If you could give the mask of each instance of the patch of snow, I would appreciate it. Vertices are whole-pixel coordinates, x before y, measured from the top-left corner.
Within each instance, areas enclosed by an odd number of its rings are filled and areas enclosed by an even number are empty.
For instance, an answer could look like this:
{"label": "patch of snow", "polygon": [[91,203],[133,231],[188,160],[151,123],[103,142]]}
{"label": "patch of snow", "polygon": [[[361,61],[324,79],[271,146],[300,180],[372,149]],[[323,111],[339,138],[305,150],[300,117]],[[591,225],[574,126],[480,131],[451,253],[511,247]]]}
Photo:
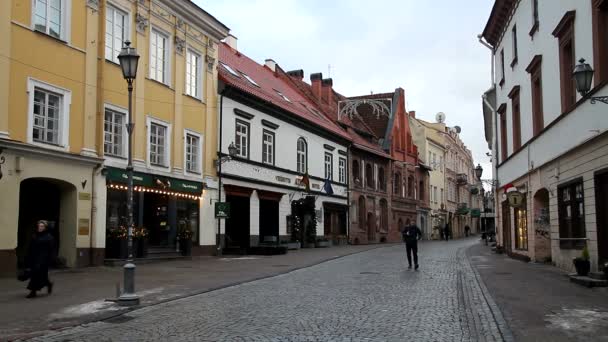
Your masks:
{"label": "patch of snow", "polygon": [[81,316],[93,314],[104,311],[113,311],[122,309],[116,303],[103,300],[94,301],[72,306],[67,307],[56,313],[52,313],[50,316],[51,319],[60,319],[73,318]]}
{"label": "patch of snow", "polygon": [[238,257],[236,258],[222,258],[219,260],[223,261],[227,261],[244,260],[255,260],[260,258],[254,257]]}
{"label": "patch of snow", "polygon": [[591,333],[602,327],[605,328],[608,321],[608,312],[591,309],[573,309],[563,308],[561,311],[554,314],[546,315],[545,319],[549,324],[547,325],[551,328],[564,330],[568,332],[587,333]]}

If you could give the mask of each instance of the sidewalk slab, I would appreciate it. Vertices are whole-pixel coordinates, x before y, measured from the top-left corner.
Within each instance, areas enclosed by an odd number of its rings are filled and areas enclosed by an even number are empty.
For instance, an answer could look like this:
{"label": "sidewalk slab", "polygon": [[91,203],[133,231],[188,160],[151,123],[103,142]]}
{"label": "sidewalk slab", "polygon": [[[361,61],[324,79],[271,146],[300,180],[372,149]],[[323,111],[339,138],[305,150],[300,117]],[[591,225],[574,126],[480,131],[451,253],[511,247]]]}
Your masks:
{"label": "sidewalk slab", "polygon": [[[95,267],[53,272],[50,277],[56,284],[52,295],[48,296],[44,293],[36,299],[25,299],[27,283],[20,282],[15,279],[0,279],[0,341],[38,335],[42,332],[112,317],[129,310],[105,300],[116,297],[116,286],[122,283],[123,271],[121,267]],[[138,265],[136,272],[136,289],[141,298],[141,306],[148,306],[212,290],[281,274],[344,256],[390,245],[340,246],[329,248],[304,249],[292,251],[285,255],[274,256],[214,257],[195,257],[191,260],[173,261],[163,263]]]}

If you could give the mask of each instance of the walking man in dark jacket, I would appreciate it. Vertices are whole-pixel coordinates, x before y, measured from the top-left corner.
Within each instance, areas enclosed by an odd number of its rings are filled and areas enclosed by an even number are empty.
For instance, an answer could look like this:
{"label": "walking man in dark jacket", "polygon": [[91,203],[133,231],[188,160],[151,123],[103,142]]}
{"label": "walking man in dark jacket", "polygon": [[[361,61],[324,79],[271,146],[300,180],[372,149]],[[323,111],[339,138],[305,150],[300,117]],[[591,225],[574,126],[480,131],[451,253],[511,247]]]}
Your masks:
{"label": "walking man in dark jacket", "polygon": [[412,269],[412,253],[413,255],[414,263],[416,271],[419,267],[418,260],[418,251],[417,242],[421,239],[422,235],[421,230],[414,224],[409,225],[405,227],[405,228],[402,232],[403,239],[405,243],[406,247],[406,251],[408,263],[408,269]]}

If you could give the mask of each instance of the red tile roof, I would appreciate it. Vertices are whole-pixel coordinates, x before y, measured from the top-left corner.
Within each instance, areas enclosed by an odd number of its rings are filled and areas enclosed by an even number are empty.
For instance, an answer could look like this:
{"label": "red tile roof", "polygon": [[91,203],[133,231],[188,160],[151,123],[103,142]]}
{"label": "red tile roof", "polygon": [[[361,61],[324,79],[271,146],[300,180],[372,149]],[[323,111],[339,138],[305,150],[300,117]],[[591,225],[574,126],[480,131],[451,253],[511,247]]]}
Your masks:
{"label": "red tile roof", "polygon": [[[351,140],[350,135],[344,130],[320,112],[316,106],[298,91],[294,89],[267,67],[259,64],[241,53],[231,48],[225,43],[219,44],[219,61],[228,66],[241,75],[237,76],[234,75],[223,66],[219,64],[219,79],[227,84],[240,90],[272,104],[332,133],[341,138]],[[255,81],[259,86],[254,85],[241,74],[245,74]],[[281,92],[289,101],[285,100],[277,91]]]}

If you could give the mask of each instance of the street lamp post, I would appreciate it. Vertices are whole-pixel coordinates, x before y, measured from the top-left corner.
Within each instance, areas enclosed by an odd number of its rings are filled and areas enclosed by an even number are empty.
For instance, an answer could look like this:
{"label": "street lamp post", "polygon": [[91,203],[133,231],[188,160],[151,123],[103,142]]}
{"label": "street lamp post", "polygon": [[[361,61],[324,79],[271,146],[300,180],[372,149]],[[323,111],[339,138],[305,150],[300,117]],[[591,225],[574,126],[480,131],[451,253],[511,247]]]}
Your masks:
{"label": "street lamp post", "polygon": [[[594,73],[593,68],[589,64],[585,62],[585,59],[580,59],[578,64],[575,67],[573,73],[573,77],[575,81],[577,91],[584,97],[591,89],[591,86]],[[591,104],[595,104],[598,101],[603,103],[608,104],[608,96],[593,97],[593,95],[590,99]]]}
{"label": "street lamp post", "polygon": [[128,259],[123,267],[124,273],[124,288],[118,300],[119,304],[126,306],[139,305],[139,297],[135,292],[135,265],[133,261],[133,227],[134,223],[133,216],[133,173],[132,156],[133,134],[134,124],[132,120],[132,100],[133,82],[136,78],[139,56],[135,48],[130,46],[130,41],[126,41],[118,57],[123,74],[123,76],[126,80],[128,85],[128,121],[126,125],[128,136],[128,163],[126,168],[128,177],[127,205],[128,215]]}
{"label": "street lamp post", "polygon": [[[228,148],[228,152],[229,152],[228,156],[222,156],[220,151],[218,154],[219,159],[217,160],[218,174],[219,181],[218,192],[218,202],[221,202],[222,180],[222,164],[230,160],[237,155],[238,151],[238,147],[232,141]],[[221,236],[221,221],[218,219],[216,240],[217,256],[221,256],[223,252]]]}

